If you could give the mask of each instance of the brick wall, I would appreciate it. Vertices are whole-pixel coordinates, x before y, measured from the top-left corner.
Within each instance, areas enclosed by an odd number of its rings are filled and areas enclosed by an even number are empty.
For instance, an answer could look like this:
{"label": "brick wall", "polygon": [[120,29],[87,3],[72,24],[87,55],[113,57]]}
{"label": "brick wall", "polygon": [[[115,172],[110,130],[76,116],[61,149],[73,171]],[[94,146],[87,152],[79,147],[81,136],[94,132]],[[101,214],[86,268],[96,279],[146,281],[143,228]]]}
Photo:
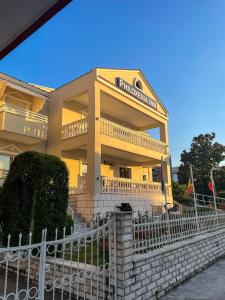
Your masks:
{"label": "brick wall", "polygon": [[144,254],[133,255],[132,213],[116,213],[117,227],[117,277],[118,299],[131,300],[158,299],[168,291],[216,260],[225,254],[225,229],[220,230],[172,245],[168,245],[162,249],[155,250]]}
{"label": "brick wall", "polygon": [[[203,269],[225,254],[225,228],[181,242],[171,245],[164,246],[162,249],[158,249],[144,254],[133,254],[133,217],[132,212],[115,212],[116,231],[116,235],[112,235],[112,243],[113,247],[112,252],[113,257],[112,262],[113,263],[112,269],[102,272],[98,267],[75,262],[65,261],[59,258],[47,257],[46,262],[45,278],[47,283],[51,286],[53,277],[57,284],[56,288],[60,291],[62,289],[62,277],[67,285],[63,286],[64,292],[69,292],[70,288],[73,295],[78,295],[87,299],[102,299],[133,300],[158,299],[171,289]],[[30,262],[30,278],[37,282],[39,279],[39,258],[32,258]],[[22,275],[27,275],[27,262],[21,262],[20,269]],[[18,266],[16,262],[9,263],[9,269],[16,270]],[[72,278],[71,285],[68,283]]]}

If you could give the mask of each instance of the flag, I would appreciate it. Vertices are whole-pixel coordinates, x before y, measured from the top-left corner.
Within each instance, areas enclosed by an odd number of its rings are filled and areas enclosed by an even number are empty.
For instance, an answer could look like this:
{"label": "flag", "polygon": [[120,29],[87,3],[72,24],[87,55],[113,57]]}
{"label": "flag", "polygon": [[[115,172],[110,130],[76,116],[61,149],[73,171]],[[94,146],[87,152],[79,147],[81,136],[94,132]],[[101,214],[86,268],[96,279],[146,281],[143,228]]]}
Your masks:
{"label": "flag", "polygon": [[213,176],[213,172],[211,170],[210,176],[210,180],[208,184],[208,187],[214,196],[216,195],[215,190],[215,185]]}
{"label": "flag", "polygon": [[187,187],[187,192],[188,194],[192,194],[193,192],[193,185],[191,177],[191,175],[190,175]]}

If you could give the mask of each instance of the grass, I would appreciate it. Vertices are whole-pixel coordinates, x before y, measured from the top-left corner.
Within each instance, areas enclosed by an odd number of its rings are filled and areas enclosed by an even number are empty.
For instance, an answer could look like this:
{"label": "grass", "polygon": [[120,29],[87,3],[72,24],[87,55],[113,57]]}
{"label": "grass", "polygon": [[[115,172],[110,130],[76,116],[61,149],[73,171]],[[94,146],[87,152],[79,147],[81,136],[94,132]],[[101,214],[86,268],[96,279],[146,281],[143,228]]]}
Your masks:
{"label": "grass", "polygon": [[89,244],[86,244],[86,247],[82,245],[82,247],[74,249],[72,253],[69,252],[65,253],[65,259],[74,261],[84,263],[90,264],[98,266],[101,265],[105,265],[109,260],[109,253],[107,245],[107,241],[105,241],[104,248],[106,250],[103,250],[103,241],[101,240],[99,241],[95,241]]}

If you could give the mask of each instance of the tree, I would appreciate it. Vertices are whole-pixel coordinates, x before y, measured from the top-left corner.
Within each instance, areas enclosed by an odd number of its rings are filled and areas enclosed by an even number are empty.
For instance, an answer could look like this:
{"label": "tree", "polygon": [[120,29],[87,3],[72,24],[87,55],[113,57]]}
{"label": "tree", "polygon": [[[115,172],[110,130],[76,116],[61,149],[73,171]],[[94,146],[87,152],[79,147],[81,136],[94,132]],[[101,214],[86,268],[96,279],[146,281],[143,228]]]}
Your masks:
{"label": "tree", "polygon": [[173,181],[172,186],[173,199],[181,204],[186,205],[184,206],[189,206],[193,205],[193,200],[191,196],[186,192],[187,188],[187,185],[185,184],[181,184],[174,182]]}
{"label": "tree", "polygon": [[41,239],[42,229],[47,228],[48,232],[48,239],[54,239],[56,227],[61,232],[65,224],[68,201],[68,174],[67,169],[63,161],[54,156],[31,151],[20,154],[16,157],[12,163],[7,177],[4,184],[0,198],[0,220],[3,233],[3,241],[6,245],[8,234],[11,234],[12,245],[18,245],[18,234],[22,232],[23,238],[22,242],[26,244],[29,231],[33,231],[33,242],[39,242]]}
{"label": "tree", "polygon": [[210,194],[208,187],[208,183],[210,179],[210,171],[214,168],[218,168],[220,163],[224,160],[225,156],[225,146],[215,141],[215,132],[210,134],[202,134],[198,136],[194,137],[189,151],[184,150],[181,155],[181,164],[178,171],[178,182],[181,184],[187,184],[189,178],[190,172],[190,164],[192,164],[194,176],[196,192],[203,194]]}

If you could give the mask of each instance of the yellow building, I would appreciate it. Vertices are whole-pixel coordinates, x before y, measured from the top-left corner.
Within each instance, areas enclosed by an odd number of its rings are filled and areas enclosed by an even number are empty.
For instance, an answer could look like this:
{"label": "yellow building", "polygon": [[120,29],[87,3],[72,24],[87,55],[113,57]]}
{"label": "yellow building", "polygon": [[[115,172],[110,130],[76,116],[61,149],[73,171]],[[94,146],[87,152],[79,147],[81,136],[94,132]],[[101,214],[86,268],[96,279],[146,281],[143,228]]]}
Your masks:
{"label": "yellow building", "polygon": [[[140,70],[107,69],[97,68],[88,73],[55,90],[24,83],[6,75],[0,73],[0,161],[1,177],[3,182],[11,161],[15,155],[26,150],[36,150],[56,155],[64,160],[69,170],[70,198],[70,204],[77,212],[87,219],[90,219],[93,213],[111,210],[122,202],[129,202],[137,210],[144,210],[148,205],[165,203],[165,197],[161,191],[161,184],[154,181],[152,170],[163,164],[167,190],[166,197],[168,202],[172,201],[168,135],[168,113],[160,100]],[[155,128],[159,129],[159,140],[155,139],[146,131]]]}

